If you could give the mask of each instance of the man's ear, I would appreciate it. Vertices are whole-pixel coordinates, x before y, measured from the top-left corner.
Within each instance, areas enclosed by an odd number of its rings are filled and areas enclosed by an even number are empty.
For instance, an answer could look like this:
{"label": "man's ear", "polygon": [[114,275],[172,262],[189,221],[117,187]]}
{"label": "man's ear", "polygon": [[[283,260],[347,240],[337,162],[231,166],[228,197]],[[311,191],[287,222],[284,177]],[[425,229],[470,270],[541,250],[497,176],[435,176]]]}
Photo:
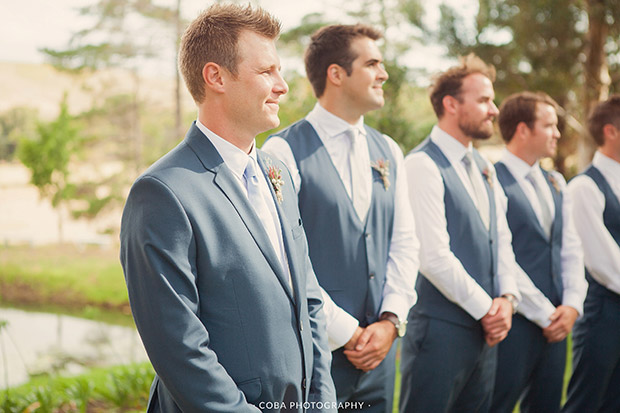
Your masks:
{"label": "man's ear", "polygon": [[444,108],[444,112],[452,114],[452,115],[456,114],[457,108],[458,103],[459,103],[458,99],[456,97],[449,95],[445,95],[442,100],[442,104]]}
{"label": "man's ear", "polygon": [[345,70],[339,65],[334,63],[330,65],[327,69],[326,77],[326,81],[332,83],[337,86],[341,85],[343,77],[347,75]]}
{"label": "man's ear", "polygon": [[223,73],[224,69],[219,65],[213,62],[208,62],[203,68],[202,72],[202,76],[206,86],[205,87],[212,90],[216,92],[223,92],[224,88],[224,83]]}
{"label": "man's ear", "polygon": [[531,132],[530,128],[529,128],[525,122],[519,122],[515,130],[515,134],[513,138],[524,138],[528,136]]}
{"label": "man's ear", "polygon": [[614,140],[620,139],[620,131],[612,124],[605,124],[602,129],[605,139]]}

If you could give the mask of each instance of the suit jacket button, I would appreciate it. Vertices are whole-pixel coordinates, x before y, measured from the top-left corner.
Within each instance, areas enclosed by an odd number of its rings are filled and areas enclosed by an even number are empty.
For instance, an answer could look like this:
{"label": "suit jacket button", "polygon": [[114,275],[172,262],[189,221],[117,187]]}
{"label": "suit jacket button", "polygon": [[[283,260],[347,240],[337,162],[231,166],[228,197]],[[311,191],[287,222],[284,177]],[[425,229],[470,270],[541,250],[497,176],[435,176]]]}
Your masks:
{"label": "suit jacket button", "polygon": [[301,385],[303,390],[307,389],[306,388],[306,379],[305,377],[302,381],[302,385]]}
{"label": "suit jacket button", "polygon": [[370,272],[369,277],[371,280],[375,278],[375,274],[374,273],[371,273]]}
{"label": "suit jacket button", "polygon": [[299,327],[301,332],[302,330],[303,332],[303,321],[300,321]]}

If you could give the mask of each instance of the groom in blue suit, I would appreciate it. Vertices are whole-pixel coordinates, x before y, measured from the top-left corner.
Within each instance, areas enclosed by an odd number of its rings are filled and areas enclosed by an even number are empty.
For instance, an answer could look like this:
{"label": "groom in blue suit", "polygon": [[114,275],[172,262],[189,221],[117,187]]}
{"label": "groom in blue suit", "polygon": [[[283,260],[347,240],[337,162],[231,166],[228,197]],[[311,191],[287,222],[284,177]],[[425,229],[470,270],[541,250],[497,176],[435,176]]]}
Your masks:
{"label": "groom in blue suit", "polygon": [[290,176],[285,166],[256,149],[255,135],[278,125],[278,99],[289,90],[281,75],[275,43],[281,24],[259,7],[215,4],[200,15],[189,27],[182,38],[179,65],[189,90],[198,106],[198,118],[183,141],[137,179],[128,197],[121,224],[121,257],[134,319],[156,373],[149,401],[148,412],[201,412],[326,411],[335,408],[335,392],[330,373],[330,358],[320,291],[308,257],[307,245]]}

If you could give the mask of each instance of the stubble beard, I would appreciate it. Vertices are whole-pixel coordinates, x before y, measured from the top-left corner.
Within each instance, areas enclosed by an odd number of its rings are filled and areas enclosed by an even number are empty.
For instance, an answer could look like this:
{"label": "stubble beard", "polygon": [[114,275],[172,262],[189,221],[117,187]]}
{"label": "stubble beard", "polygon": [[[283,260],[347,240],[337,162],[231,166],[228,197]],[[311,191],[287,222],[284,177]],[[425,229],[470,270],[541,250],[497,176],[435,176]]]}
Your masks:
{"label": "stubble beard", "polygon": [[484,122],[493,118],[485,119],[485,120],[479,124],[474,124],[473,122],[469,122],[465,120],[459,120],[459,127],[465,135],[470,137],[475,140],[487,140],[492,136],[494,131],[492,125],[489,129],[484,126]]}

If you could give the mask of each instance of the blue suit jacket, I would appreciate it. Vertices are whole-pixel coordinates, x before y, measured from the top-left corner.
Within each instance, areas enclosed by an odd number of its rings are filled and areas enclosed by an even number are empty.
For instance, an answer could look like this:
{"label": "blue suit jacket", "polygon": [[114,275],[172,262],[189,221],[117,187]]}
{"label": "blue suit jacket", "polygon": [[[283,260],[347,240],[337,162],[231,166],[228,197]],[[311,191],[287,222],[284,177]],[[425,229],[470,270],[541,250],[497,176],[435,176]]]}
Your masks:
{"label": "blue suit jacket", "polygon": [[[335,402],[335,393],[330,373],[330,359],[319,288],[308,257],[307,244],[298,209],[296,195],[284,165],[273,160],[269,161],[284,172],[283,203],[276,203],[292,277],[293,292],[262,225],[235,178],[211,143],[193,124],[184,141],[148,169],[133,185],[124,210],[121,227],[121,261],[125,274],[133,316],[147,352],[157,374],[151,389],[149,412],[241,412],[295,407],[301,410],[303,401]],[[259,150],[258,160],[264,171],[266,155]]]}

